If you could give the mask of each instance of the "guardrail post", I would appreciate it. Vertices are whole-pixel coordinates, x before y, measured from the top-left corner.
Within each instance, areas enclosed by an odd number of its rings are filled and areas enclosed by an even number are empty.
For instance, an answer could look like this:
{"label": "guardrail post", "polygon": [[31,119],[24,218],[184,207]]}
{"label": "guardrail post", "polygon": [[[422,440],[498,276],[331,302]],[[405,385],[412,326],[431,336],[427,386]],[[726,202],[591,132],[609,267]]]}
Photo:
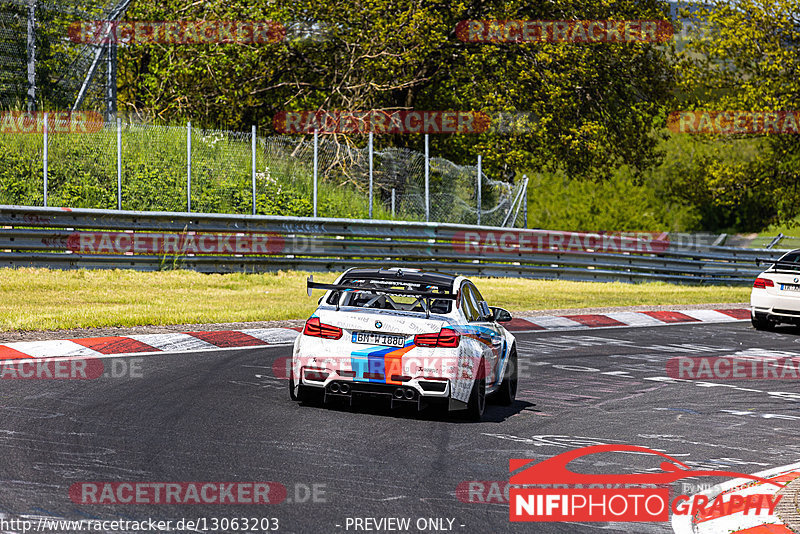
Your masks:
{"label": "guardrail post", "polygon": [[785,236],[781,233],[780,233],[774,238],[773,238],[771,242],[767,245],[766,249],[771,249],[779,243]]}
{"label": "guardrail post", "polygon": [[481,224],[482,195],[481,179],[482,169],[482,159],[481,155],[478,155],[477,168],[477,225],[480,226]]}
{"label": "guardrail post", "polygon": [[425,186],[425,219],[428,223],[430,219],[430,201],[429,178],[429,134],[425,134],[424,141],[424,146],[425,158],[424,162]]}
{"label": "guardrail post", "polygon": [[369,132],[368,147],[369,169],[369,218],[372,219],[373,217],[373,132]]}
{"label": "guardrail post", "polygon": [[314,140],[313,163],[313,216],[317,218],[317,197],[318,193],[317,189],[318,185],[318,129],[314,129]]}
{"label": "guardrail post", "polygon": [[48,137],[48,114],[46,111],[43,115],[44,124],[43,125],[43,203],[46,208],[48,205],[48,146],[49,142]]}
{"label": "guardrail post", "polygon": [[117,209],[122,210],[121,200],[122,196],[122,165],[121,163],[122,159],[121,136],[121,118],[117,118],[116,120],[117,132],[116,130],[117,138],[117,198]]}
{"label": "guardrail post", "polygon": [[251,165],[252,173],[251,171],[252,185],[252,214],[255,215],[256,213],[256,143],[257,145],[256,136],[257,131],[255,125],[252,125],[251,130],[251,143],[252,147],[251,154]]}
{"label": "guardrail post", "polygon": [[191,144],[191,123],[187,121],[187,212],[191,212],[191,163],[192,159]]}

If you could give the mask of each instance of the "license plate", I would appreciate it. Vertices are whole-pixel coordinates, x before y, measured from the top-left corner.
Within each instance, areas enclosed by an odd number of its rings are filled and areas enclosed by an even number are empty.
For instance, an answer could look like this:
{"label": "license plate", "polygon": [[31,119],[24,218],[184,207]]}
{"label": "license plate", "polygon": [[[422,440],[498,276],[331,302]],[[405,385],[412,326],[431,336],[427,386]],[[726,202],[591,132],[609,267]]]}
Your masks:
{"label": "license plate", "polygon": [[355,343],[399,347],[403,347],[405,343],[405,336],[364,332],[354,332],[352,335],[352,342]]}
{"label": "license plate", "polygon": [[790,284],[780,284],[780,289],[786,291],[800,291],[800,285]]}

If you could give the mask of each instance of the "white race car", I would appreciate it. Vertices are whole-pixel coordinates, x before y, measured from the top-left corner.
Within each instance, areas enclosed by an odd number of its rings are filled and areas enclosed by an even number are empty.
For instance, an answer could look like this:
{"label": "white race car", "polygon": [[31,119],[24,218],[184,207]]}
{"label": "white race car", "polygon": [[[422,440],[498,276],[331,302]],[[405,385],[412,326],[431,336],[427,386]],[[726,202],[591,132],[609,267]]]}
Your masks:
{"label": "white race car", "polygon": [[770,330],[780,323],[800,324],[800,248],[787,253],[777,260],[763,259],[758,259],[756,263],[770,263],[770,267],[756,277],[751,293],[751,320],[754,327],[759,330]]}
{"label": "white race car", "polygon": [[294,400],[323,402],[337,398],[352,404],[354,397],[383,397],[390,405],[411,404],[421,409],[428,405],[439,405],[451,411],[464,411],[471,420],[482,419],[487,398],[506,405],[512,404],[516,396],[518,373],[515,339],[500,323],[513,320],[507,310],[489,307],[473,283],[464,277],[409,269],[359,269],[346,270],[333,284],[316,283],[308,277],[308,294],[314,288],[327,290],[314,314],[307,320],[302,335],[295,340],[290,377],[290,396]]}

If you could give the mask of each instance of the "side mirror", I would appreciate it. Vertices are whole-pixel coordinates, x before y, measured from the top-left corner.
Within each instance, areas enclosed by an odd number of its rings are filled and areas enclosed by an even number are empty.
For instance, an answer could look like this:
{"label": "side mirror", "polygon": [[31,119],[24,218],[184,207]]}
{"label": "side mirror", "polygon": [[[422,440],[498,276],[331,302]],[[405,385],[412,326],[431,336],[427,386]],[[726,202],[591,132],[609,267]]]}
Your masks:
{"label": "side mirror", "polygon": [[496,322],[508,322],[512,320],[511,314],[506,310],[502,308],[496,307],[490,307],[492,314],[492,320]]}

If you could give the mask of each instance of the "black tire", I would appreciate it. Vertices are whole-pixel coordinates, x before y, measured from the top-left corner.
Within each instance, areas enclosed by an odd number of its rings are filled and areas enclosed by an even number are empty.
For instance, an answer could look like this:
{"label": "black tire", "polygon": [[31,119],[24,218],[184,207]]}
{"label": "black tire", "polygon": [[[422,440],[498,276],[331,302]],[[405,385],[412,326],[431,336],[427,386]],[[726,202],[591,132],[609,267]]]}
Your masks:
{"label": "black tire", "polygon": [[501,384],[497,391],[491,399],[501,405],[509,406],[515,401],[518,383],[518,360],[516,346],[512,346],[508,362],[506,366]]}
{"label": "black tire", "polygon": [[292,401],[302,401],[302,388],[298,388],[298,392],[299,393],[295,394],[294,385],[294,380],[293,371],[290,371],[289,382],[289,391],[290,397]]}
{"label": "black tire", "polygon": [[775,329],[776,323],[767,318],[765,315],[757,314],[751,314],[751,321],[752,325],[756,330],[763,331],[772,331]]}
{"label": "black tire", "polygon": [[474,380],[472,390],[469,397],[468,404],[465,416],[468,420],[478,422],[482,420],[485,409],[486,401],[486,378],[484,370],[484,361],[482,358],[479,368],[479,376]]}

